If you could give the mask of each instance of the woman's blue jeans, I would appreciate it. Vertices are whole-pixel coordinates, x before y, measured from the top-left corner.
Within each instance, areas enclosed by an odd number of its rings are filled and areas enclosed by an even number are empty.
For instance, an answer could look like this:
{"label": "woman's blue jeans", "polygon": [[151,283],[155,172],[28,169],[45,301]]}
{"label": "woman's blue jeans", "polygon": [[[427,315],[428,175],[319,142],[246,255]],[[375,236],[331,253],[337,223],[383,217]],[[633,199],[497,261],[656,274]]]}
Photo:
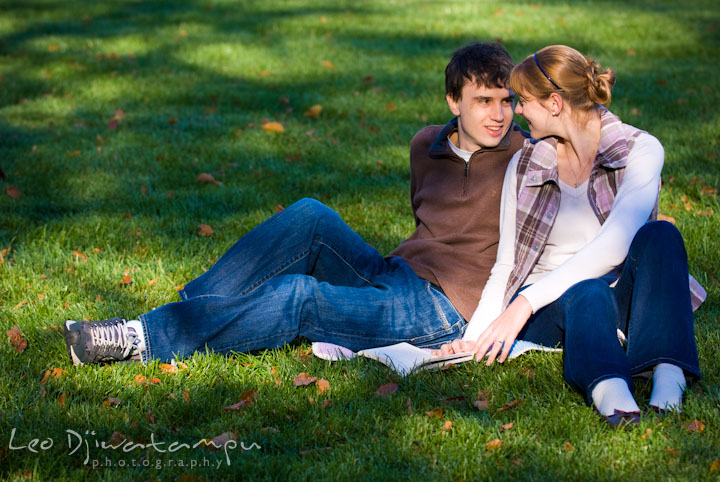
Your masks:
{"label": "woman's blue jeans", "polygon": [[[590,394],[595,385],[602,380],[615,377],[624,378],[632,392],[632,376],[646,371],[660,363],[670,363],[682,368],[688,376],[700,377],[698,356],[694,335],[694,323],[689,290],[687,257],[682,236],[672,224],[662,221],[645,224],[634,237],[617,284],[611,288],[605,279],[591,279],[574,284],[559,299],[535,312],[517,338],[548,346],[564,346],[564,379],[590,402]],[[626,335],[627,343],[625,349],[618,341],[617,328]]]}
{"label": "woman's blue jeans", "polygon": [[443,293],[427,281],[418,277],[402,258],[385,258],[342,221],[338,214],[318,201],[303,199],[272,217],[249,232],[224,254],[210,270],[189,283],[179,293],[183,301],[165,305],[139,317],[145,328],[146,349],[143,360],[166,360],[208,350],[220,353],[231,351],[244,352],[265,348],[280,347],[301,335],[313,341],[332,342],[355,350],[403,342],[433,348],[462,336],[466,322]]}

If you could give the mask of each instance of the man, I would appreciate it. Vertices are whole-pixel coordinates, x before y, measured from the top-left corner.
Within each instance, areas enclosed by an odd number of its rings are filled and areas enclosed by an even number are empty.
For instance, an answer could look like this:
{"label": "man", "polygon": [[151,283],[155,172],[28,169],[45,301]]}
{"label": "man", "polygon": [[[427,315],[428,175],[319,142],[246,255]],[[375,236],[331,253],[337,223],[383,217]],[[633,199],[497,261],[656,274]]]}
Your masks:
{"label": "man", "polygon": [[506,166],[525,136],[512,122],[513,108],[508,83],[513,63],[505,50],[497,44],[477,43],[456,51],[446,69],[446,99],[455,118],[444,126],[427,126],[416,135],[411,144],[411,201],[416,224],[416,232],[385,258],[347,226],[334,211],[314,200],[303,199],[265,221],[240,239],[211,269],[178,291],[183,301],[167,304],[128,322],[119,318],[93,322],[66,321],[65,335],[68,352],[74,364],[129,360],[168,360],[205,350],[224,352],[279,347],[300,336],[357,350],[405,341],[423,347],[436,347],[462,336],[494,263],[499,235],[500,192]]}

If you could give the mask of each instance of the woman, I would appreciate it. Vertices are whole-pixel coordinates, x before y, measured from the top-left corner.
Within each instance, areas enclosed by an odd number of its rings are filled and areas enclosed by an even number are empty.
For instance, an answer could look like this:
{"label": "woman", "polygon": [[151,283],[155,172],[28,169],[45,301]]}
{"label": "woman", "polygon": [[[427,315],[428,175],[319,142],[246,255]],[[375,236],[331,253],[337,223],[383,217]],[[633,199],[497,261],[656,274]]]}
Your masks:
{"label": "woman", "polygon": [[515,111],[527,119],[532,138],[511,160],[504,181],[500,244],[495,266],[463,338],[441,347],[440,354],[473,350],[478,361],[487,355],[487,365],[506,359],[516,338],[546,346],[564,346],[564,379],[587,399],[611,426],[639,421],[640,410],[632,395],[632,375],[653,371],[653,388],[649,404],[657,411],[680,409],[686,376],[700,377],[693,327],[693,311],[704,299],[704,290],[691,278],[688,286],[687,258],[682,237],[670,222],[646,222],[655,218],[664,151],[656,138],[622,122],[602,105],[610,104],[614,73],[569,47],[558,45],[543,48],[516,66],[511,74],[511,87],[519,98]]}

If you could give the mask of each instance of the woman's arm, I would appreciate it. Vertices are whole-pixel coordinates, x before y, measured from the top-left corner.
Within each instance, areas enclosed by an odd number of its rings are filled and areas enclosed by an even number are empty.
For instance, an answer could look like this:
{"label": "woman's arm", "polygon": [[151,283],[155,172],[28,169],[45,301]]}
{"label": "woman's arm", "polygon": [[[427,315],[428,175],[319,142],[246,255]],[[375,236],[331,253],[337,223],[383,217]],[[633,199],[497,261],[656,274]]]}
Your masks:
{"label": "woman's arm", "polygon": [[530,304],[534,312],[558,299],[568,288],[580,281],[603,276],[619,265],[625,260],[632,240],[637,232],[648,219],[656,202],[664,158],[664,149],[656,138],[648,134],[640,134],[629,154],[622,182],[616,194],[609,216],[594,239],[564,263],[523,291],[523,295]]}
{"label": "woman's arm", "polygon": [[501,197],[500,226],[500,235],[497,256],[489,278],[483,290],[481,298],[462,339],[469,341],[475,341],[491,322],[501,314],[503,306],[502,305],[508,280],[514,264],[514,253],[517,195],[517,165],[521,151],[518,151],[511,160],[506,170]]}

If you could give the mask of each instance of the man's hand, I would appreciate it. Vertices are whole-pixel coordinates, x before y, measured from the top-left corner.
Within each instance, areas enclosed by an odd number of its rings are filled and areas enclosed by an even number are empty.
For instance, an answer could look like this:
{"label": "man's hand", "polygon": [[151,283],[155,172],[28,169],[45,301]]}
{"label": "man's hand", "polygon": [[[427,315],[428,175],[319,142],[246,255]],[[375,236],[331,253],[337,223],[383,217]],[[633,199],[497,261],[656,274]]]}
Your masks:
{"label": "man's hand", "polygon": [[441,346],[439,350],[434,350],[430,353],[435,356],[466,352],[475,352],[475,358],[479,363],[487,355],[486,365],[490,366],[496,359],[501,363],[505,361],[518,334],[532,314],[532,308],[525,297],[519,295],[497,319],[493,321],[475,342],[468,340],[457,339]]}

